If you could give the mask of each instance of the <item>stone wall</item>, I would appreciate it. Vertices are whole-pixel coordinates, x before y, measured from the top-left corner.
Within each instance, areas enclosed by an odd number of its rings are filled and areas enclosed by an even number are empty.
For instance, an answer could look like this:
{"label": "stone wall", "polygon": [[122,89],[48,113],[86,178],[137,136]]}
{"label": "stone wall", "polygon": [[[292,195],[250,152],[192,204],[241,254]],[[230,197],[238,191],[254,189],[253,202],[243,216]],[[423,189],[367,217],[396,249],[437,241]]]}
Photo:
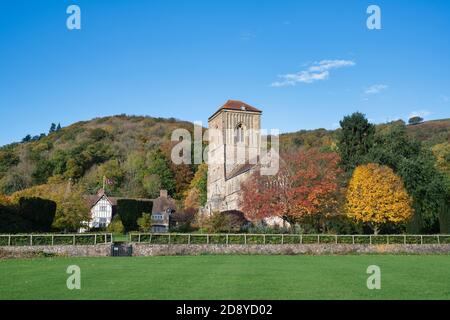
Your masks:
{"label": "stone wall", "polygon": [[44,256],[71,256],[76,257],[99,256],[97,257],[106,256],[110,256],[111,250],[111,244],[99,244],[95,245],[66,245],[44,246],[10,246],[0,247],[0,258],[14,258]]}
{"label": "stone wall", "polygon": [[[311,255],[348,254],[369,254],[380,253],[403,254],[450,254],[450,244],[435,245],[388,245],[316,244],[253,245],[241,245],[237,244],[223,245],[198,245],[194,244],[164,245],[133,243],[133,256],[149,256],[182,255],[223,254],[287,255],[300,255],[304,254]],[[100,244],[98,245],[82,245],[74,246],[70,245],[44,246],[20,246],[0,247],[0,258],[24,258],[46,256],[95,257],[101,257],[110,256],[111,250],[111,244]]]}
{"label": "stone wall", "polygon": [[237,244],[225,245],[215,245],[211,244],[205,245],[197,245],[193,244],[189,245],[156,245],[133,243],[133,256],[180,255],[223,254],[258,254],[281,255],[292,255],[307,254],[314,255],[337,254],[370,254],[374,253],[411,254],[450,254],[450,244],[434,245],[388,245],[334,244],[306,244],[262,245],[241,245]]}

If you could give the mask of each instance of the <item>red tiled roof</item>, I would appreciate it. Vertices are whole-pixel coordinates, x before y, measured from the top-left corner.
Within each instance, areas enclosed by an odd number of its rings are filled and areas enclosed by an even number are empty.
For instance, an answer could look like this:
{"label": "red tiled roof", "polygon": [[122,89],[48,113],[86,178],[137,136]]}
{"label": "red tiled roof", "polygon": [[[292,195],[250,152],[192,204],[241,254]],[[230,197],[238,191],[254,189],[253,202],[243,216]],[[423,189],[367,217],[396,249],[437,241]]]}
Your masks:
{"label": "red tiled roof", "polygon": [[246,111],[261,113],[262,113],[262,111],[241,101],[237,100],[228,100],[225,104],[218,109],[210,118],[210,119],[220,111],[225,109],[226,110]]}

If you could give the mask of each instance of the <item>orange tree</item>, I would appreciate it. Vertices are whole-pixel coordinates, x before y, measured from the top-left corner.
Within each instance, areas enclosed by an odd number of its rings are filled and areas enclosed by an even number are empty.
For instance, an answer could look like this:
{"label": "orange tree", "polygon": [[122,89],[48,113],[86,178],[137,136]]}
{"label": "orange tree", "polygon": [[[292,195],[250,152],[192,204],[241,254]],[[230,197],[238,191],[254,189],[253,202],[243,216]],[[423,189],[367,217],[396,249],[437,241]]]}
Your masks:
{"label": "orange tree", "polygon": [[292,224],[336,213],[338,202],[339,187],[337,179],[341,171],[338,167],[339,157],[336,153],[324,153],[314,149],[306,151],[302,150],[283,154],[280,160],[280,168],[277,174],[272,176],[261,176],[258,170],[246,181],[241,185],[242,191],[241,204],[242,210],[249,220],[255,221],[270,217],[277,216]]}
{"label": "orange tree", "polygon": [[346,198],[346,209],[348,216],[359,222],[367,223],[377,235],[381,226],[388,223],[397,224],[405,222],[412,217],[413,211],[411,207],[411,200],[404,187],[402,180],[395,174],[391,168],[372,163],[368,163],[370,164],[358,166],[354,171],[348,187]]}

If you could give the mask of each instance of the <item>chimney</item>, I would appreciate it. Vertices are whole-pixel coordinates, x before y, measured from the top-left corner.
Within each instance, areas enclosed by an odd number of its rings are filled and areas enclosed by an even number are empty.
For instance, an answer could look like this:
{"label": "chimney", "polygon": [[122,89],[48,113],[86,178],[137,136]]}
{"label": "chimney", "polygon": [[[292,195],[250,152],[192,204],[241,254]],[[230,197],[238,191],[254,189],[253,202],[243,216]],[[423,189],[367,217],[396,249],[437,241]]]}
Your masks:
{"label": "chimney", "polygon": [[160,197],[164,197],[167,198],[168,196],[167,190],[160,190]]}

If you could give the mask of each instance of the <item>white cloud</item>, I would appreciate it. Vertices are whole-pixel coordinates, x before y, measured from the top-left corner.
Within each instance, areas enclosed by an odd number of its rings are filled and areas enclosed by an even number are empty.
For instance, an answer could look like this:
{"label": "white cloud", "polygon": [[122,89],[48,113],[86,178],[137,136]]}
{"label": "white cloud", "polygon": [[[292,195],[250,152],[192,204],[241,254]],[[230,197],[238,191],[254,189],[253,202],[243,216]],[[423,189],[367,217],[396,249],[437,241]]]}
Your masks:
{"label": "white cloud", "polygon": [[323,60],[309,68],[309,71],[314,72],[321,72],[327,70],[344,67],[350,66],[354,66],[356,64],[352,61],[346,60]]}
{"label": "white cloud", "polygon": [[429,115],[431,114],[431,112],[427,110],[421,110],[417,111],[412,111],[409,116],[409,118],[415,117],[417,116],[423,118],[424,118]]}
{"label": "white cloud", "polygon": [[388,87],[387,85],[381,84],[376,84],[364,89],[364,94],[368,95],[377,94],[381,92],[382,91],[386,90]]}
{"label": "white cloud", "polygon": [[322,60],[322,61],[313,63],[312,65],[310,64],[308,68],[297,73],[280,75],[278,76],[282,80],[272,83],[271,86],[274,87],[294,86],[298,83],[312,83],[316,81],[325,80],[329,78],[330,74],[330,70],[335,69],[346,67],[354,66],[355,62],[347,60]]}

